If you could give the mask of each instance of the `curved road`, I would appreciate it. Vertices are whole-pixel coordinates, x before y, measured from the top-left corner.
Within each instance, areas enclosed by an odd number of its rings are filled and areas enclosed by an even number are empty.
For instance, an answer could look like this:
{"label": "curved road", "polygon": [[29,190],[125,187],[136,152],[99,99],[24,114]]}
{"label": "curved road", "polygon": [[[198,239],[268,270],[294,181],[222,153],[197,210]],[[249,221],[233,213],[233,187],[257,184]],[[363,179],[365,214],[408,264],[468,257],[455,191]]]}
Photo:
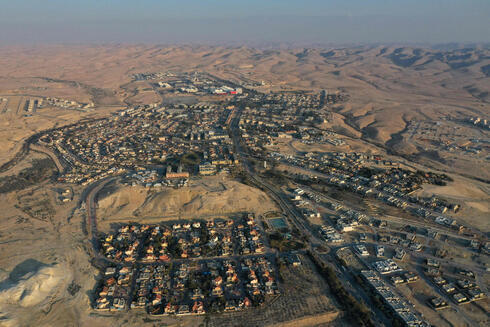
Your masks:
{"label": "curved road", "polygon": [[35,144],[30,144],[29,148],[34,151],[38,152],[43,153],[49,156],[55,164],[60,174],[61,174],[65,171],[65,167],[61,164],[61,162],[56,154],[51,150],[45,147]]}
{"label": "curved road", "polygon": [[94,255],[98,255],[97,236],[96,208],[95,198],[99,191],[109,183],[115,180],[118,177],[109,177],[96,182],[92,183],[85,189],[84,193],[86,193],[85,201],[86,207],[86,226],[89,239],[91,240],[94,251]]}
{"label": "curved road", "polygon": [[[252,182],[258,187],[264,190],[269,196],[273,198],[292,223],[297,227],[301,234],[308,237],[307,248],[321,263],[334,268],[343,284],[356,299],[360,302],[370,303],[371,302],[368,296],[359,290],[349,273],[339,265],[331,254],[317,255],[314,246],[323,245],[325,244],[314,235],[306,224],[303,215],[297,212],[296,208],[289,203],[289,199],[285,198],[283,194],[273,186],[263,180],[253,172],[249,162],[246,157],[246,154],[242,151],[237,127],[241,113],[240,109],[229,124],[228,127],[232,137],[235,148],[235,153],[242,164],[247,175]],[[377,326],[387,326],[390,324],[374,305],[371,317]]]}

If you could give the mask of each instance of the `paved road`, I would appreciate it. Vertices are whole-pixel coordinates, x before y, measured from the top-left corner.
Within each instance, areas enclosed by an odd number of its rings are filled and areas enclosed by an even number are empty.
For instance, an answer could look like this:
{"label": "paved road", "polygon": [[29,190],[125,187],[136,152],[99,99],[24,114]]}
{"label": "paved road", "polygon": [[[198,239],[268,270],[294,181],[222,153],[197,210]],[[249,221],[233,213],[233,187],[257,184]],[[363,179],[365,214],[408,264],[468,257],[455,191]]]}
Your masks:
{"label": "paved road", "polygon": [[30,144],[30,146],[29,146],[31,150],[43,153],[47,155],[52,159],[56,166],[60,174],[62,174],[65,170],[65,168],[61,163],[57,155],[51,150],[45,147],[41,146],[37,144]]}
{"label": "paved road", "polygon": [[99,191],[110,182],[114,181],[118,177],[110,177],[105,179],[101,180],[89,185],[84,192],[86,195],[85,201],[86,205],[86,225],[88,236],[92,243],[94,251],[94,255],[98,255],[97,225],[96,216],[96,204],[95,199]]}
{"label": "paved road", "polygon": [[[285,199],[283,193],[275,187],[262,179],[253,170],[247,159],[246,154],[242,151],[239,136],[236,128],[240,115],[239,111],[229,125],[235,146],[235,153],[242,164],[248,176],[254,184],[263,189],[275,200],[297,228],[311,241],[306,247],[313,252],[312,244],[317,245],[323,243],[311,232],[310,227],[306,225],[303,216],[289,203],[289,199]],[[363,292],[359,292],[358,287],[353,287],[358,284],[352,278],[349,273],[334,260],[332,260],[331,255],[326,254],[323,261],[334,265],[344,284],[350,292],[358,298],[362,298],[367,303],[371,303],[370,299]],[[445,259],[437,258],[429,254],[411,251],[412,256],[425,259],[430,258],[435,259],[446,265],[451,265],[463,269],[468,269],[468,265],[458,264],[453,261]],[[403,224],[409,224],[425,228],[429,227],[427,222],[406,221],[400,218],[387,215],[384,220],[393,221]],[[469,240],[473,239],[450,231],[438,225],[431,224],[430,228],[444,234],[457,238]],[[466,322],[472,324],[473,320],[467,315],[461,312],[460,308],[451,301],[451,306],[462,315]],[[482,279],[485,272],[480,267],[472,266],[476,276],[477,281]],[[308,188],[311,191],[330,202],[339,202]],[[305,169],[309,172],[312,172],[318,176],[325,175],[318,172]],[[376,317],[380,316],[375,307]],[[486,286],[482,285],[482,290],[486,291]],[[381,323],[378,319],[377,324]],[[347,246],[344,243],[342,247]]]}
{"label": "paved road", "polygon": [[[475,274],[475,279],[478,285],[484,293],[488,294],[488,286],[485,282],[485,275],[488,273],[484,267],[475,263],[471,264],[466,263],[466,264],[459,263],[453,260],[436,257],[427,253],[407,250],[413,257],[423,259],[433,259],[438,261],[445,265],[455,267],[464,270],[472,270]],[[465,238],[458,234],[450,232],[443,228],[435,227],[430,226],[430,230],[437,230],[439,233],[451,236],[457,238]],[[330,198],[308,187],[302,187],[307,191],[312,193],[329,202],[340,203],[336,200]],[[378,219],[389,221],[394,221],[401,224],[407,224],[407,221],[400,218],[388,215]],[[378,232],[388,231],[397,232],[401,232],[398,230],[392,230],[388,228],[379,228],[371,227],[372,230]],[[442,243],[442,242],[423,235],[417,234],[418,237],[423,237],[426,241],[426,246],[429,241],[431,241]],[[332,249],[337,249],[346,246],[350,246],[358,243],[352,243],[350,244],[343,244],[340,246],[332,247]],[[414,225],[426,228],[428,227],[422,223],[414,223],[410,222],[410,225]],[[374,243],[390,247],[392,245],[380,242],[376,242]],[[459,247],[464,250],[468,249],[464,247]]]}
{"label": "paved road", "polygon": [[[450,236],[454,238],[466,240],[471,240],[473,239],[458,234],[439,226],[428,225],[422,222],[412,221],[413,220],[408,221],[405,219],[389,215],[384,215],[380,217],[379,216],[375,217],[380,220],[398,223],[402,225],[406,225],[415,226],[432,230],[444,235]],[[342,204],[345,208],[345,204],[342,203],[306,186],[301,186],[304,190],[317,196],[327,202]],[[382,232],[387,231],[401,233],[399,232],[405,233],[404,231],[400,230],[391,229],[387,227],[377,227],[369,226],[374,231]],[[445,243],[441,241],[437,240],[421,234],[415,234],[419,237],[423,237],[426,241],[426,245],[429,241],[433,241],[437,243]],[[468,248],[463,246],[453,245],[456,247],[460,248],[464,250],[468,250]],[[477,269],[483,269],[482,267]]]}
{"label": "paved road", "polygon": [[[366,303],[371,303],[369,297],[361,291],[359,287],[354,287],[356,284],[349,272],[339,265],[330,254],[317,255],[315,248],[320,245],[325,246],[325,242],[317,237],[311,230],[302,214],[298,212],[294,206],[290,204],[289,199],[285,198],[284,194],[274,186],[264,180],[254,172],[244,152],[241,148],[240,138],[237,129],[237,125],[242,111],[238,111],[233,119],[228,126],[230,130],[235,148],[235,153],[242,164],[247,176],[256,186],[264,190],[269,196],[273,198],[292,223],[308,240],[306,247],[312,253],[322,262],[328,266],[333,265],[342,282],[351,294],[359,301]],[[377,326],[385,326],[389,325],[389,321],[381,314],[377,308],[373,307],[374,314],[371,316]]]}
{"label": "paved road", "polygon": [[[450,229],[437,224],[432,221],[419,219],[412,219],[408,220],[404,218],[397,217],[389,215],[384,215],[382,216],[376,216],[376,219],[395,222],[400,224],[407,225],[415,226],[423,228],[427,228],[452,237],[469,241],[474,240],[474,238],[459,234]],[[307,186],[301,186],[303,189],[315,194],[327,202],[337,203],[345,206],[345,204],[313,189]],[[310,172],[314,172],[300,167],[294,166],[294,167]],[[315,172],[319,176],[328,176],[320,173]]]}
{"label": "paved road", "polygon": [[[423,252],[410,251],[413,257],[417,258],[426,259],[430,258],[438,261],[446,265],[458,268],[464,270],[472,270],[475,274],[475,279],[477,284],[484,293],[488,295],[488,286],[485,281],[485,275],[488,273],[484,267],[475,263],[471,264],[462,264],[449,259],[440,258]],[[438,226],[431,226],[429,228],[443,234],[456,238],[471,240],[470,238],[454,233]],[[396,222],[404,225],[408,223],[407,221],[401,218],[388,215],[381,217],[377,217],[378,219],[387,221]],[[325,195],[307,187],[302,187],[306,190],[313,193],[321,198],[330,202],[339,203],[339,202],[326,196]],[[409,225],[427,228],[429,227],[421,222],[414,222],[410,221]],[[417,236],[425,238],[427,246],[429,241],[433,241],[441,243],[442,242],[423,235],[417,234]],[[380,231],[391,230],[386,228],[377,228],[371,227],[373,230]],[[380,243],[376,243],[386,246],[388,244]],[[468,249],[464,247],[459,247],[464,250]]]}
{"label": "paved road", "polygon": [[[446,302],[450,305],[452,309],[456,311],[458,315],[460,315],[466,322],[469,326],[478,326],[478,323],[476,322],[471,318],[456,304],[448,297],[446,293],[442,291],[439,287],[433,287],[433,288],[438,294],[441,298],[445,299]],[[433,285],[432,281],[421,271],[421,268],[418,268],[418,273],[425,282],[429,285]]]}
{"label": "paved road", "polygon": [[21,108],[24,101],[23,102],[24,98],[25,97],[21,96],[16,109],[16,114],[18,115],[23,112],[20,111],[22,111]]}
{"label": "paved road", "polygon": [[[407,251],[412,257],[426,260],[430,258],[438,261],[442,264],[464,270],[468,270],[469,269],[475,273],[475,281],[484,293],[488,293],[488,288],[485,282],[484,274],[487,274],[486,269],[476,264],[462,264],[449,259],[440,258],[424,252],[411,251],[407,249]],[[437,287],[434,287],[435,291],[445,299],[450,304],[452,308],[462,316],[466,322],[470,324],[474,323],[473,319],[463,312],[460,307],[453,302],[448,296]],[[339,203],[339,202],[324,195],[308,187],[302,187],[308,192],[310,192],[329,202]],[[452,233],[442,228],[434,227],[429,228],[433,230],[436,230],[442,234],[444,234],[459,238],[465,238],[458,234]],[[403,224],[407,224],[407,221],[397,217],[389,216],[385,216],[386,219],[381,218],[382,220],[393,221]],[[348,243],[333,247],[332,250],[337,250],[344,247],[351,247],[359,242],[354,243]],[[419,271],[419,275],[430,285],[433,285],[431,281],[426,278],[424,272]],[[397,247],[390,244],[379,242],[375,242],[371,245],[379,244],[388,247]],[[437,242],[441,242],[423,235],[417,234],[419,237],[423,237],[426,239],[426,243],[430,240]],[[414,223],[410,222],[411,225],[416,225],[421,227],[428,228],[424,223]],[[391,229],[383,228],[376,228],[372,227],[373,230],[380,231],[385,231]],[[390,230],[395,232],[400,232],[399,230]]]}

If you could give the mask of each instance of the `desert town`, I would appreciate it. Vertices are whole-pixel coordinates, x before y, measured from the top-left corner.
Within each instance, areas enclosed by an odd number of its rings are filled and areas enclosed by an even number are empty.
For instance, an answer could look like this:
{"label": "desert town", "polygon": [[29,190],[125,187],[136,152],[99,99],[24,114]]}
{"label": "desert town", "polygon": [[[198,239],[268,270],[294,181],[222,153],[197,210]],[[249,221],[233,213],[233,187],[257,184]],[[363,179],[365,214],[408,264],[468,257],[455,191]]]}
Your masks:
{"label": "desert town", "polygon": [[490,32],[490,0],[419,1],[385,0],[157,1],[22,1],[3,1],[0,16],[0,327],[485,327],[490,326]]}
{"label": "desert town", "polygon": [[[73,214],[83,217],[82,229],[90,245],[88,252],[98,272],[89,294],[89,306],[96,316],[135,312],[162,319],[205,319],[219,325],[251,312],[277,311],[268,318],[282,321],[304,315],[312,308],[302,307],[293,314],[283,308],[300,303],[302,296],[318,301],[318,310],[328,313],[328,319],[342,319],[360,326],[432,326],[455,318],[469,326],[486,320],[490,245],[485,231],[464,218],[468,209],[463,201],[425,190],[449,187],[455,182],[451,174],[414,164],[409,158],[377,150],[373,145],[364,144],[332,125],[336,118],[334,110],[348,102],[352,95],[340,89],[312,91],[296,90],[261,92],[265,82],[239,82],[224,79],[198,71],[187,72],[165,71],[132,74],[124,89],[125,95],[152,92],[169,101],[135,104],[113,109],[110,114],[38,132],[29,139],[30,148],[51,157],[54,163],[42,162],[46,169],[56,169],[58,173],[53,176],[57,206],[77,206]],[[488,124],[485,119],[472,117],[449,117],[438,123],[420,121],[406,128],[413,141],[440,148],[454,155],[474,154],[485,161]],[[47,106],[58,110],[91,112],[95,104],[50,97],[39,97],[19,105],[23,115],[40,115]],[[293,294],[293,275],[304,280],[313,275],[329,289],[328,302],[305,292],[309,286]],[[43,221],[52,220],[56,210],[45,200],[18,207],[24,212]],[[207,194],[225,194],[233,182],[250,188],[239,191],[251,203],[245,211],[240,210],[248,201],[234,198],[211,200]],[[264,208],[255,204],[248,194],[263,192]],[[189,202],[163,207],[158,201],[176,202],[176,198],[189,197]],[[12,181],[1,186],[7,190],[16,189]],[[0,102],[7,108],[9,99]]]}
{"label": "desert town", "polygon": [[[352,300],[357,305],[369,305],[383,313],[380,322],[408,326],[430,326],[433,318],[451,309],[471,324],[476,317],[467,307],[487,301],[488,274],[486,258],[490,252],[490,244],[483,233],[455,217],[462,209],[462,204],[434,196],[420,196],[420,191],[427,185],[442,187],[453,181],[449,175],[412,167],[403,159],[382,153],[345,151],[351,140],[332,128],[318,128],[332,120],[331,108],[348,100],[350,95],[339,91],[314,93],[301,91],[264,93],[201,73],[156,72],[132,75],[134,82],[146,81],[157,93],[178,98],[174,103],[137,105],[114,112],[109,117],[90,120],[40,133],[35,136],[33,143],[57,157],[60,172],[56,182],[94,190],[81,205],[87,216],[87,230],[100,271],[91,305],[95,311],[143,310],[151,315],[180,316],[221,312],[230,313],[253,307],[263,307],[281,294],[282,285],[278,265],[297,267],[310,260],[321,271],[333,263],[340,283],[346,280],[357,289]],[[170,189],[186,189],[199,182],[217,176],[225,179],[234,178],[263,190],[276,201],[282,212],[276,214],[238,213],[227,217],[213,216],[145,224],[137,217],[98,229],[94,199],[104,186],[117,179],[123,188],[143,188],[152,195]],[[60,193],[60,202],[70,202],[74,196],[71,188]],[[415,136],[421,130],[428,131],[426,125],[418,124],[411,134]],[[481,119],[467,118],[472,125],[480,127]],[[414,298],[412,293],[425,288],[423,297]],[[360,315],[356,319],[367,325],[370,319]],[[60,100],[46,99],[47,103],[57,106]],[[341,285],[339,293],[346,291]]]}

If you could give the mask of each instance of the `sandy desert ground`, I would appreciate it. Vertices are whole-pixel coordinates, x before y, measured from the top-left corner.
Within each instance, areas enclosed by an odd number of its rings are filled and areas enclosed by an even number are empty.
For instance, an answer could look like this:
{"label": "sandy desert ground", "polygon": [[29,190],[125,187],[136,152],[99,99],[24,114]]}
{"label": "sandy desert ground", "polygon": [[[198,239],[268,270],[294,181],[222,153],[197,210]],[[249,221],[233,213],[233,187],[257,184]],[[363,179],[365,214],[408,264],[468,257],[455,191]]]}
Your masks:
{"label": "sandy desert ground", "polygon": [[129,221],[145,223],[153,221],[160,221],[180,219],[214,218],[218,215],[226,215],[241,212],[254,212],[257,216],[269,211],[277,210],[275,203],[262,191],[230,179],[225,176],[219,176],[206,177],[201,180],[190,180],[189,187],[176,189],[151,190],[141,186],[126,186],[108,185],[107,195],[102,190],[98,204],[97,216],[100,217],[101,226],[106,227],[112,223]]}

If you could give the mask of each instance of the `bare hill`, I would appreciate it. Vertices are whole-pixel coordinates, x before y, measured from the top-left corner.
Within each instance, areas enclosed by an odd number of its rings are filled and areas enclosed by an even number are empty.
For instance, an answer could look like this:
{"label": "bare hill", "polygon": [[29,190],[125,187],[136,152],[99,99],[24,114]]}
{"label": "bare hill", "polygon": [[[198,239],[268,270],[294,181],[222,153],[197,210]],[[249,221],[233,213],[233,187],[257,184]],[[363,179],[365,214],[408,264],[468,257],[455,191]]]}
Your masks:
{"label": "bare hill", "polygon": [[97,215],[103,220],[109,222],[124,219],[134,220],[140,218],[168,217],[173,219],[177,217],[193,218],[222,213],[231,213],[241,211],[247,211],[259,214],[276,209],[274,202],[263,192],[259,190],[232,180],[221,180],[215,177],[210,177],[184,188],[176,189],[166,188],[160,191],[149,190],[141,186],[129,187],[119,187],[98,201],[98,210]]}

